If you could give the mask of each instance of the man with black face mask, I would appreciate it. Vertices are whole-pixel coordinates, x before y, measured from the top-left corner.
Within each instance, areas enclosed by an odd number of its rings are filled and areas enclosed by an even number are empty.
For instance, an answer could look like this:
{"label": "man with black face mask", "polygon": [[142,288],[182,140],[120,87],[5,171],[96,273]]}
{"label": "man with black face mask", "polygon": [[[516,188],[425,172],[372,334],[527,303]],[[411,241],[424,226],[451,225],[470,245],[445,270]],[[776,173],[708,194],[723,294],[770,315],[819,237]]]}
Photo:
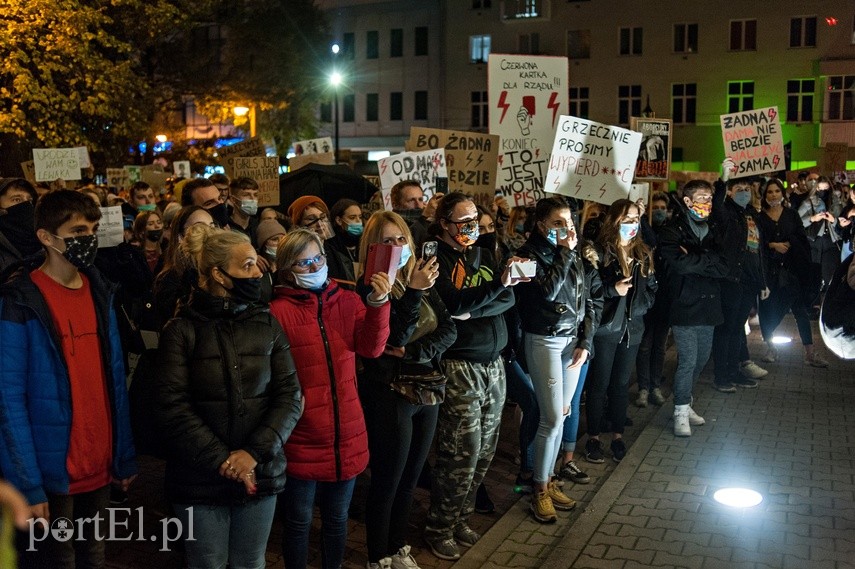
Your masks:
{"label": "man with black face mask", "polygon": [[24,257],[29,256],[39,251],[41,247],[36,236],[34,228],[34,202],[36,198],[36,191],[30,182],[21,178],[0,178],[0,272],[4,271],[7,267]]}
{"label": "man with black face mask", "polygon": [[412,180],[404,180],[394,185],[390,191],[390,196],[393,211],[402,216],[410,228],[414,242],[414,246],[417,250],[427,239],[427,232],[429,224],[433,221],[437,206],[444,194],[440,193],[434,194],[426,204],[424,200],[424,192],[419,182]]}
{"label": "man with black face mask", "polygon": [[183,186],[181,200],[181,205],[186,206],[197,205],[208,211],[216,224],[221,228],[230,228],[230,219],[226,204],[224,202],[219,190],[210,180],[203,178],[196,178],[188,182]]}
{"label": "man with black face mask", "polygon": [[[126,385],[116,314],[113,305],[113,289],[92,266],[97,250],[97,226],[102,213],[92,200],[79,192],[60,190],[42,196],[35,210],[35,229],[44,253],[22,260],[11,277],[0,289],[0,388],[3,403],[0,407],[0,467],[6,480],[23,491],[37,525],[48,527],[54,519],[106,519],[111,481],[126,491],[137,471],[131,434]],[[22,553],[22,566],[71,567],[84,559],[93,567],[104,566],[105,540],[96,539],[94,525],[89,525],[72,541],[49,537],[32,549]]]}

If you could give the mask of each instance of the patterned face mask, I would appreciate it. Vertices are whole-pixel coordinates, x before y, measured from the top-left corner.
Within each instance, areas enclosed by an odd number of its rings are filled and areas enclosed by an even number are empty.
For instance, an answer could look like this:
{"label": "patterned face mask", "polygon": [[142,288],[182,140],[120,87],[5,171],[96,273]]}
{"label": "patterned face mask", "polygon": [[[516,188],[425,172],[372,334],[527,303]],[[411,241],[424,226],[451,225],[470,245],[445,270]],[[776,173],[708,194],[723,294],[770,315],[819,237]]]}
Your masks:
{"label": "patterned face mask", "polygon": [[97,252],[98,247],[97,234],[65,238],[55,235],[55,237],[64,241],[66,251],[62,252],[55,248],[54,249],[73,265],[79,269],[85,269],[91,267],[94,262]]}
{"label": "patterned face mask", "polygon": [[712,208],[712,203],[703,203],[693,202],[691,206],[688,209],[689,213],[695,220],[700,221],[706,220],[710,216]]}

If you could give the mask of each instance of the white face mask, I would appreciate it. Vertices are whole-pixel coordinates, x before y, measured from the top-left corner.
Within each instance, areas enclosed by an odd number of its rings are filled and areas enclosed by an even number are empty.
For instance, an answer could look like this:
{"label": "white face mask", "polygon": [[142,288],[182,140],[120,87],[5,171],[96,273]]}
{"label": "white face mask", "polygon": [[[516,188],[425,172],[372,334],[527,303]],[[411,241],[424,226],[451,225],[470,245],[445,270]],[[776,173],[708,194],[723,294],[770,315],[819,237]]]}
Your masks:
{"label": "white face mask", "polygon": [[276,256],[277,251],[277,247],[266,247],[265,249],[265,253],[269,256],[275,258]]}
{"label": "white face mask", "polygon": [[323,287],[327,280],[328,268],[326,264],[314,273],[300,273],[292,272],[296,286],[300,288],[311,290],[317,290]]}

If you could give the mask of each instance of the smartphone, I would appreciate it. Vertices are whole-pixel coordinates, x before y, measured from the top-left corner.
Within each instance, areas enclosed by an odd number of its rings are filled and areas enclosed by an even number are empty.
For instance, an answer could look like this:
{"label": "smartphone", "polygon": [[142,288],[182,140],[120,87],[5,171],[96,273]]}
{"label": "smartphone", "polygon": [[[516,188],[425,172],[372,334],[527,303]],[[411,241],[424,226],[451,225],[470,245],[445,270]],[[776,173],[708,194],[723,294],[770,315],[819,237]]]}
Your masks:
{"label": "smartphone", "polygon": [[529,261],[513,262],[513,271],[515,274],[511,276],[517,278],[531,278],[536,276],[536,270],[537,264],[535,260],[527,260]]}
{"label": "smartphone", "polygon": [[436,256],[438,246],[437,241],[427,241],[422,244],[421,259],[424,260]]}

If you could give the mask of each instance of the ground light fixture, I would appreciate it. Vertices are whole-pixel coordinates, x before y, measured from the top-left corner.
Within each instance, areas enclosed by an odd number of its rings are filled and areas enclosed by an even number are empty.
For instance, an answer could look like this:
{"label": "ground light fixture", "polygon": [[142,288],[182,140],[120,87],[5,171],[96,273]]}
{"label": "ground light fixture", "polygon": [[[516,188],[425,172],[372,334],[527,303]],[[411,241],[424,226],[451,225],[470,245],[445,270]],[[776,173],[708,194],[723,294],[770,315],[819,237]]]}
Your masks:
{"label": "ground light fixture", "polygon": [[756,506],[762,502],[763,498],[759,492],[745,488],[731,487],[733,488],[722,488],[714,493],[713,498],[715,501],[723,505],[735,508],[748,508]]}
{"label": "ground light fixture", "polygon": [[792,338],[791,337],[783,336],[777,336],[777,335],[772,338],[771,342],[774,344],[787,344],[792,342]]}

